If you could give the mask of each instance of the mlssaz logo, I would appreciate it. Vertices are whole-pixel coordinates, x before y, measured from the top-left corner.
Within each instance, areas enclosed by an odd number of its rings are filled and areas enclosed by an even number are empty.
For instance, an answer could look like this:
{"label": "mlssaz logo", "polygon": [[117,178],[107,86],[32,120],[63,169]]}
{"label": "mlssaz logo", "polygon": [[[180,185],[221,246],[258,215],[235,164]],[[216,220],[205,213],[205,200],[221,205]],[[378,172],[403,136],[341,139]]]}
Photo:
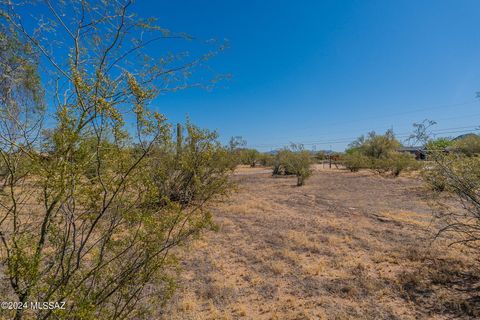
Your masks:
{"label": "mlssaz logo", "polygon": [[60,309],[64,310],[65,308],[65,302],[31,302],[30,305],[30,309],[41,310],[51,310]]}

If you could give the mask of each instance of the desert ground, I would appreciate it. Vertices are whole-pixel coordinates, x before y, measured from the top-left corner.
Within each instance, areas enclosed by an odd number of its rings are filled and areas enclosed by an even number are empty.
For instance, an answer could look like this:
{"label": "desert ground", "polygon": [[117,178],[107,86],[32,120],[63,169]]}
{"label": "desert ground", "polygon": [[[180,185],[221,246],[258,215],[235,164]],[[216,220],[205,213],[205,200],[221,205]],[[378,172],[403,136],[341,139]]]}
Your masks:
{"label": "desert ground", "polygon": [[190,247],[181,251],[184,261],[177,290],[171,303],[160,311],[159,318],[166,319],[469,319],[479,317],[479,304],[472,292],[478,290],[470,285],[479,281],[471,272],[476,260],[473,254],[455,246],[447,247],[447,239],[432,239],[437,226],[432,219],[431,198],[418,178],[406,176],[395,178],[383,177],[368,171],[353,173],[343,170],[323,168],[319,164],[304,187],[295,187],[295,177],[273,177],[267,168],[239,168],[233,178],[237,184],[237,189],[227,202],[218,205],[212,210],[220,230],[206,233]]}

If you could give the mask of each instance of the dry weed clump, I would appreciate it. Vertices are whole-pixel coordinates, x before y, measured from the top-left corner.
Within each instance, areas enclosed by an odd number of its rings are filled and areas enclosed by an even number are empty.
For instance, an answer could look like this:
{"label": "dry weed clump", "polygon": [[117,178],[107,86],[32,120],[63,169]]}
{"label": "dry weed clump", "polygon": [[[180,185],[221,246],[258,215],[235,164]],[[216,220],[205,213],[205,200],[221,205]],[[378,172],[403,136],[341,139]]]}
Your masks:
{"label": "dry weed clump", "polygon": [[223,209],[233,213],[246,214],[262,214],[262,213],[274,210],[278,208],[278,206],[269,202],[253,197],[246,196],[242,201],[228,203],[224,204]]}
{"label": "dry weed clump", "polygon": [[236,296],[237,292],[236,288],[222,283],[212,282],[208,282],[200,295],[202,298],[207,300],[212,301],[215,306],[220,307],[227,305],[235,301]]}
{"label": "dry weed clump", "polygon": [[440,247],[432,247],[430,251],[420,252],[412,249],[407,257],[417,266],[398,274],[397,282],[404,298],[417,304],[425,306],[429,312],[449,315],[463,318],[480,317],[480,300],[478,296],[480,282],[479,271],[477,266],[458,253],[442,253],[443,249]]}
{"label": "dry weed clump", "polygon": [[310,239],[305,233],[297,231],[288,231],[287,237],[289,241],[291,241],[292,244],[296,250],[301,251],[308,251],[314,253],[318,253],[322,251],[322,246],[317,242],[310,240]]}
{"label": "dry weed clump", "polygon": [[378,292],[384,289],[390,283],[378,279],[369,275],[365,266],[359,263],[357,266],[348,271],[348,277],[325,280],[323,286],[328,292],[334,295],[337,295],[343,298],[358,299],[362,299],[368,297],[373,296]]}
{"label": "dry weed clump", "polygon": [[198,307],[198,305],[196,299],[190,295],[184,297],[183,298],[179,304],[179,309],[184,312],[191,312],[195,311]]}
{"label": "dry weed clump", "polygon": [[270,262],[270,270],[271,270],[273,274],[277,276],[282,275],[287,271],[287,267],[284,262],[280,261],[275,261]]}

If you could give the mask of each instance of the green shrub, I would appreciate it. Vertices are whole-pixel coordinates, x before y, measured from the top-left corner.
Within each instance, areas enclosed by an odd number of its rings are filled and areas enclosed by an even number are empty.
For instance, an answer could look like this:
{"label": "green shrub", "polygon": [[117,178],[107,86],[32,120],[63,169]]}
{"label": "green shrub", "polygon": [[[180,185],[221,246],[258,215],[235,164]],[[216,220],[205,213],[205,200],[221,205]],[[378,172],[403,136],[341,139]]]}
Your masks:
{"label": "green shrub", "polygon": [[239,150],[238,153],[239,158],[239,162],[244,165],[248,165],[251,167],[255,167],[259,159],[259,157],[260,153],[255,149],[249,149],[245,148]]}
{"label": "green shrub", "polygon": [[362,136],[350,144],[350,148],[346,152],[344,162],[347,168],[353,172],[358,170],[363,167],[372,169],[381,174],[390,173],[396,178],[402,171],[417,168],[418,164],[412,155],[396,151],[401,145],[395,137],[393,131],[387,130],[384,135],[378,135],[374,132],[370,132],[366,138]]}
{"label": "green shrub", "polygon": [[384,135],[378,135],[374,132],[368,133],[367,137],[361,136],[357,140],[350,144],[350,149],[346,151],[357,151],[368,157],[378,159],[387,157],[390,153],[396,151],[401,145],[395,137],[392,130],[387,130]]}
{"label": "green shrub", "polygon": [[286,148],[278,152],[276,156],[273,171],[273,175],[295,175],[297,178],[297,186],[301,186],[304,185],[306,179],[311,176],[312,171],[310,167],[311,163],[311,157],[310,153],[302,148],[304,146],[293,144],[288,148]]}
{"label": "green shrub", "polygon": [[413,155],[405,153],[392,152],[386,157],[378,159],[374,159],[373,164],[373,169],[382,174],[389,172],[395,177],[399,176],[402,171],[418,168],[418,163],[415,159]]}
{"label": "green shrub", "polygon": [[394,152],[389,156],[390,164],[390,171],[395,177],[399,176],[401,172],[409,170],[414,170],[419,168],[419,166],[420,162],[417,161],[413,155],[406,153],[402,153]]}
{"label": "green shrub", "polygon": [[438,192],[442,192],[446,190],[447,186],[447,182],[445,177],[439,167],[440,166],[434,165],[428,165],[423,169],[421,173],[423,181],[424,181],[429,188],[433,191]]}
{"label": "green shrub", "polygon": [[269,166],[267,167],[274,166],[275,161],[275,157],[273,155],[266,153],[260,153],[258,157],[258,161],[259,165],[264,166]]}
{"label": "green shrub", "polygon": [[[130,11],[130,1],[92,1],[65,1],[33,10],[29,3],[24,6],[10,5],[8,14],[3,14],[2,32],[7,31],[14,42],[7,41],[0,35],[0,124],[1,165],[6,193],[0,193],[0,266],[2,299],[24,305],[32,301],[66,302],[65,309],[23,309],[1,310],[1,319],[150,319],[158,317],[158,310],[172,295],[178,260],[172,254],[173,249],[189,241],[203,230],[214,226],[209,208],[212,200],[227,192],[230,161],[227,151],[216,140],[216,134],[189,126],[186,141],[173,142],[171,128],[164,116],[149,107],[159,93],[191,86],[189,76],[196,67],[176,53],[166,48],[167,55],[157,52],[150,58],[146,47],[148,39],[165,37],[165,30],[153,25],[153,20],[140,18]],[[46,32],[36,32],[23,36],[10,32],[27,18],[32,28],[22,29],[21,34],[41,29],[44,20],[59,20]],[[52,81],[59,85],[49,88],[48,107],[44,109],[40,75],[46,84]],[[214,54],[209,50],[208,55],[190,59],[204,62]],[[48,45],[56,43],[60,47],[53,57]],[[39,48],[45,48],[42,60],[33,52]],[[59,32],[60,25],[68,26],[69,32]],[[26,41],[25,45],[15,44],[16,40]],[[49,123],[47,131],[42,130],[45,123]],[[69,34],[77,35],[73,42]]]}
{"label": "green shrub", "polygon": [[228,150],[219,143],[217,133],[201,129],[187,122],[186,129],[187,133],[185,140],[175,143],[171,143],[156,153],[151,159],[154,184],[158,187],[158,200],[161,205],[165,205],[170,202],[177,202],[185,206],[190,206],[194,203],[196,204],[205,202],[226,194],[230,187],[229,176],[234,167],[233,160]]}
{"label": "green shrub", "polygon": [[458,152],[468,156],[473,156],[479,154],[480,154],[480,136],[472,134],[460,139],[453,142],[452,147],[455,152]]}
{"label": "green shrub", "polygon": [[425,147],[427,150],[438,151],[442,151],[451,146],[452,146],[453,143],[451,139],[442,137],[443,138],[438,138],[433,140],[429,140],[425,146]]}
{"label": "green shrub", "polygon": [[359,151],[356,151],[345,154],[342,161],[346,168],[350,170],[352,172],[356,172],[363,168],[370,168],[371,166],[371,159],[360,152]]}
{"label": "green shrub", "polygon": [[286,165],[287,160],[290,155],[291,151],[285,148],[286,149],[279,150],[275,156],[274,159],[273,171],[273,175],[293,175],[294,173],[290,171],[289,170]]}

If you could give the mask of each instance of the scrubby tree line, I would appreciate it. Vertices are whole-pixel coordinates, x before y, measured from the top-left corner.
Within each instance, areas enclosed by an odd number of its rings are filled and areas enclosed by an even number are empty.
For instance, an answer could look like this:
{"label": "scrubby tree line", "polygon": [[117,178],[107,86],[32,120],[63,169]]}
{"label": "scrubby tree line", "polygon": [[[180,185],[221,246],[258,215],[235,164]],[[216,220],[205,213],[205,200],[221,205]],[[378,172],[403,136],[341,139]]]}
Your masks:
{"label": "scrubby tree line", "polygon": [[246,148],[246,141],[240,137],[232,137],[229,143],[229,150],[236,164],[248,165],[251,167],[261,166],[272,167],[273,176],[288,175],[293,175],[297,177],[297,186],[301,186],[304,185],[306,179],[311,176],[312,170],[311,171],[312,157],[310,152],[304,149],[303,145],[299,144],[291,144],[290,146],[277,150],[273,153],[262,153],[255,149]]}
{"label": "scrubby tree line", "polygon": [[[384,135],[373,132],[368,133],[367,136],[362,136],[350,144],[344,154],[340,156],[342,162],[350,171],[355,172],[361,169],[372,169],[382,174],[389,173],[393,176],[398,176],[402,171],[409,170],[417,170],[422,168],[422,164],[415,160],[414,155],[404,152],[398,152],[403,145],[396,139],[392,130],[387,130]],[[435,124],[434,122],[425,123],[425,121],[414,125],[414,133],[410,136],[408,140],[418,143],[418,152],[422,152],[429,162],[434,161],[441,155],[449,154],[453,156],[468,157],[477,156],[480,152],[480,136],[473,134],[462,136],[456,139],[442,137],[438,138],[434,138],[427,132],[429,127]]]}
{"label": "scrubby tree line", "polygon": [[246,148],[247,142],[241,136],[231,137],[229,144],[229,149],[236,160],[236,164],[247,165],[253,168],[258,165],[263,166],[269,166],[273,165],[273,157],[271,154],[259,152],[258,150],[251,148]]}
{"label": "scrubby tree line", "polygon": [[401,146],[400,142],[396,139],[392,130],[387,130],[385,134],[381,135],[374,132],[367,133],[367,136],[362,136],[350,144],[342,160],[345,165],[350,171],[355,172],[363,168],[373,169],[380,173],[389,173],[395,177],[405,170],[419,168],[417,163],[412,155],[399,152],[397,151]]}

